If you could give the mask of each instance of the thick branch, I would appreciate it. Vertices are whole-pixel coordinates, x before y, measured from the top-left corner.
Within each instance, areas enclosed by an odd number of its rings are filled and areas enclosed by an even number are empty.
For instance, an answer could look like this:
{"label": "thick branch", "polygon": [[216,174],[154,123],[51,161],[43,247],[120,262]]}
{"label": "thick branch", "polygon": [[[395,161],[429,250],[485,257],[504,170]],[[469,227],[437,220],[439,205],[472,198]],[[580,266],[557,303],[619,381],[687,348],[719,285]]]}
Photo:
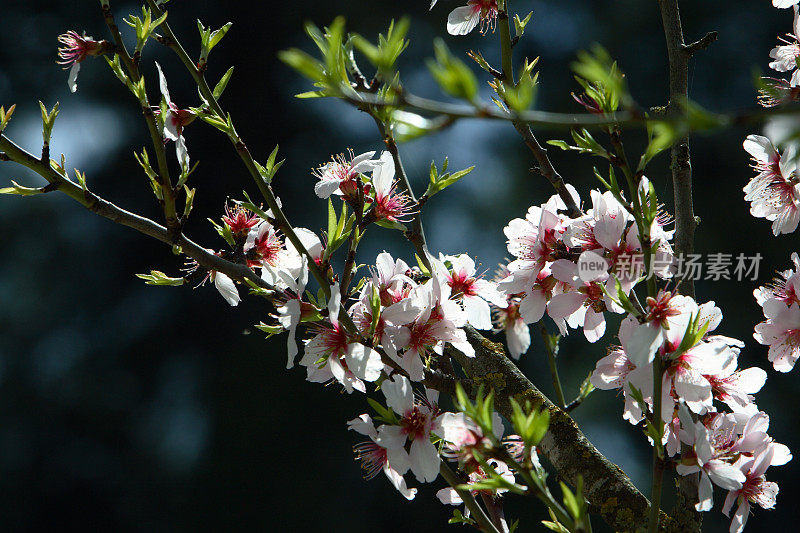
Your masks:
{"label": "thick branch", "polygon": [[[469,325],[465,329],[469,341],[475,349],[475,358],[468,358],[456,349],[449,348],[448,353],[457,359],[475,386],[482,384],[495,391],[495,404],[498,411],[508,418],[511,413],[511,397],[523,405],[527,399],[533,406],[548,410],[551,418],[548,432],[538,447],[557,470],[560,477],[575,485],[580,475],[584,481],[584,492],[587,499],[599,512],[605,521],[616,531],[633,531],[643,525],[649,509],[649,501],[633,484],[621,469],[603,456],[588,440],[569,415],[557,407],[527,379],[506,354],[502,345],[491,342]],[[671,520],[662,512],[661,519],[662,530],[670,527]]]}

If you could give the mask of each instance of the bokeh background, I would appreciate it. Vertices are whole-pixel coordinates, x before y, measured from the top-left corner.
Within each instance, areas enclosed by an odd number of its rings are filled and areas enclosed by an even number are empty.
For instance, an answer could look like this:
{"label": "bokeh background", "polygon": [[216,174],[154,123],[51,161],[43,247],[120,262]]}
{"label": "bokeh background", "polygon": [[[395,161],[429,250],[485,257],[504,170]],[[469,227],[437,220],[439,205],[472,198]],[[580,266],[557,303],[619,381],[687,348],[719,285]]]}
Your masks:
{"label": "bokeh background", "polygon": [[[167,247],[88,213],[67,198],[53,194],[32,198],[0,198],[0,515],[7,531],[377,531],[443,531],[451,512],[434,498],[439,485],[423,486],[414,503],[405,502],[382,477],[363,482],[350,448],[361,439],[345,429],[345,422],[366,410],[362,398],[306,382],[302,368],[286,371],[283,338],[267,341],[252,325],[266,318],[271,309],[251,298],[232,310],[212,288],[153,288],[133,276],[153,268],[174,273],[182,265]],[[362,1],[240,2],[172,0],[169,20],[193,57],[199,49],[195,18],[217,28],[231,19],[234,28],[212,54],[208,77],[213,83],[231,64],[237,67],[222,101],[255,156],[263,160],[278,142],[287,161],[274,183],[292,222],[318,231],[324,224],[325,205],[313,196],[310,170],[346,148],[380,150],[380,142],[371,119],[339,102],[293,99],[310,87],[276,59],[276,51],[293,45],[311,49],[301,29],[305,19],[324,24],[343,13],[350,29],[373,39],[393,17],[412,16],[411,45],[400,62],[404,82],[416,93],[441,98],[424,66],[434,36],[442,36],[455,53],[477,48],[496,63],[496,36],[455,38],[445,34],[445,16],[460,2],[443,1],[430,13],[427,2]],[[91,189],[124,207],[157,219],[160,214],[131,152],[150,143],[134,101],[100,60],[84,62],[77,94],[67,92],[67,73],[55,65],[58,34],[70,29],[107,38],[97,2],[72,1],[5,2],[0,20],[0,103],[18,108],[7,134],[34,153],[41,145],[37,99],[62,109],[54,134],[53,154],[66,153],[68,167],[86,171]],[[552,194],[547,182],[528,171],[532,157],[508,124],[465,121],[438,135],[400,147],[413,184],[422,191],[431,159],[449,157],[454,169],[476,164],[476,172],[426,205],[425,218],[431,250],[473,254],[490,273],[506,254],[502,226]],[[515,55],[541,56],[538,108],[575,113],[569,91],[578,90],[567,67],[577,51],[599,41],[619,60],[640,105],[664,105],[667,91],[665,46],[656,2],[617,0],[515,1],[514,10],[535,15]],[[718,29],[720,41],[695,57],[690,78],[692,98],[714,111],[754,106],[753,68],[765,70],[776,37],[791,30],[791,12],[775,10],[768,1],[732,0],[724,2],[681,2],[687,40]],[[740,142],[760,125],[693,138],[698,251],[764,255],[759,282],[788,267],[798,236],[772,237],[768,222],[751,218],[741,190],[752,174]],[[746,340],[739,365],[765,367],[770,376],[758,404],[772,416],[772,435],[795,450],[800,446],[797,373],[774,373],[750,332],[762,316],[751,294],[756,282],[699,282],[698,299],[715,299],[725,315],[720,332]],[[186,233],[209,248],[222,245],[204,217],[219,217],[226,197],[256,190],[225,139],[199,122],[186,131],[191,157],[202,162],[192,181],[199,191]],[[650,451],[639,432],[621,419],[622,400],[613,393],[598,391],[574,415],[592,441],[648,492]],[[796,461],[768,473],[782,488],[775,511],[757,510],[749,531],[787,531],[800,490]],[[560,363],[569,397],[614,340],[612,325],[602,341],[589,346],[577,332],[564,341]],[[196,105],[196,91],[176,58],[153,42],[146,47],[143,64],[152,98],[156,95],[154,59],[164,66],[175,102]],[[550,150],[556,166],[588,199],[593,161]],[[387,230],[370,233],[359,260],[369,263],[383,248],[408,259],[410,249]],[[535,344],[520,366],[545,392],[552,392],[540,344]],[[522,531],[536,530],[541,508],[512,499],[507,514],[522,518]],[[667,156],[654,161],[650,175],[671,210]],[[0,180],[39,186],[43,181],[11,164],[2,164]],[[709,532],[728,529],[719,507],[725,494],[717,493],[717,508],[705,516]],[[112,2],[117,18],[140,9],[136,2]],[[639,133],[626,136],[631,151],[642,145]],[[564,132],[539,132],[542,138],[564,138]]]}

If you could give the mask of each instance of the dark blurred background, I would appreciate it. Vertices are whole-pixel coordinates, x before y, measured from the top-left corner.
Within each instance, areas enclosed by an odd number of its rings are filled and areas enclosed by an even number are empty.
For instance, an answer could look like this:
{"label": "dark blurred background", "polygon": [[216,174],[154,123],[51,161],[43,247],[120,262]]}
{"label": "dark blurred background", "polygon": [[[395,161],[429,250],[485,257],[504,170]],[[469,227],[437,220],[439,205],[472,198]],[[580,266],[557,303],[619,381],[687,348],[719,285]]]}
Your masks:
{"label": "dark blurred background", "polygon": [[[212,288],[153,288],[133,276],[154,268],[174,274],[181,265],[165,246],[88,213],[68,198],[54,194],[35,198],[3,197],[0,206],[0,510],[5,530],[232,531],[443,531],[452,512],[434,498],[440,484],[423,486],[414,503],[405,502],[382,476],[365,483],[350,449],[361,437],[346,431],[345,422],[366,410],[362,397],[307,383],[303,369],[285,370],[284,336],[267,342],[252,325],[266,318],[271,309],[251,298],[232,310]],[[441,98],[423,65],[434,36],[442,36],[456,54],[475,48],[497,63],[496,36],[456,38],[445,34],[446,14],[461,2],[443,1],[429,14],[427,0],[405,3],[389,1],[221,2],[172,0],[169,21],[193,57],[199,48],[195,18],[214,28],[233,20],[231,32],[212,53],[208,77],[213,84],[231,64],[237,67],[222,101],[255,157],[263,161],[278,142],[287,161],[274,183],[293,224],[319,230],[324,224],[325,204],[316,200],[309,170],[351,146],[356,152],[381,149],[372,120],[340,102],[293,99],[310,86],[276,59],[276,51],[293,45],[312,50],[301,29],[305,19],[324,25],[339,13],[347,16],[348,28],[373,39],[393,17],[412,16],[411,45],[400,62],[404,82],[416,93]],[[73,1],[6,2],[0,20],[0,104],[18,106],[7,135],[36,153],[41,143],[38,101],[62,104],[51,150],[66,153],[68,167],[86,171],[91,189],[121,206],[157,219],[160,213],[130,152],[150,143],[134,101],[100,60],[83,62],[76,95],[67,92],[67,73],[56,65],[57,36],[70,28],[102,39],[108,36],[97,3]],[[470,252],[490,273],[506,254],[502,226],[553,194],[545,180],[527,171],[533,160],[508,124],[469,121],[400,148],[417,191],[423,189],[431,159],[449,156],[454,169],[476,164],[476,172],[427,204],[425,218],[432,251]],[[576,113],[569,91],[578,90],[567,67],[577,51],[599,41],[619,60],[640,105],[664,105],[667,91],[665,46],[656,1],[516,1],[514,11],[535,14],[515,57],[541,55],[538,108]],[[713,110],[753,107],[752,69],[764,69],[777,36],[791,30],[791,12],[775,10],[768,1],[732,0],[724,2],[681,2],[687,41],[718,29],[720,41],[696,56],[691,68],[691,96]],[[769,223],[751,218],[741,190],[752,174],[740,143],[755,126],[692,139],[697,213],[703,220],[697,235],[697,251],[764,255],[759,282],[788,267],[798,236],[772,237]],[[699,282],[698,300],[715,299],[726,317],[718,331],[747,341],[739,365],[766,367],[770,378],[757,403],[771,415],[773,437],[798,449],[797,373],[776,374],[750,333],[762,315],[751,294],[757,282]],[[187,235],[211,248],[222,245],[204,217],[220,217],[225,197],[257,192],[226,139],[198,122],[186,131],[190,155],[202,163],[190,182],[199,189]],[[649,452],[640,431],[621,420],[622,400],[613,393],[598,391],[574,415],[592,441],[649,493]],[[564,341],[560,366],[569,397],[613,341],[617,326],[611,324],[604,340],[589,346],[578,331]],[[768,472],[782,487],[775,511],[756,510],[749,531],[787,530],[800,492],[795,462]],[[157,96],[154,59],[164,67],[174,101],[185,106],[197,104],[196,89],[176,58],[153,42],[145,48],[143,64],[152,100]],[[550,150],[557,167],[588,199],[593,161]],[[409,248],[386,229],[370,233],[359,261],[370,263],[382,248],[409,259]],[[520,363],[524,371],[547,393],[552,391],[540,343]],[[507,514],[522,518],[522,531],[538,529],[539,507],[512,498]],[[671,211],[667,156],[658,157],[649,173]],[[14,178],[26,185],[42,185],[42,180],[9,163],[0,165],[0,184]],[[716,493],[717,507],[705,516],[708,531],[726,531],[728,522],[719,510],[725,494]],[[134,2],[111,2],[118,19],[141,8]],[[626,136],[632,150],[641,145],[640,133]],[[564,132],[539,132],[542,138],[564,138]]]}

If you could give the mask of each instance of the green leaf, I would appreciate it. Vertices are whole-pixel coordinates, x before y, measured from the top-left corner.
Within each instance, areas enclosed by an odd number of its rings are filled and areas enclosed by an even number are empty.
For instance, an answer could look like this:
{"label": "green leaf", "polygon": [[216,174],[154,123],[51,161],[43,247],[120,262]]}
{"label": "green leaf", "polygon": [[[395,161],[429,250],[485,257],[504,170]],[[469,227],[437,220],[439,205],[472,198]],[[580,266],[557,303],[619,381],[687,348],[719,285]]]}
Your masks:
{"label": "green leaf", "polygon": [[26,196],[30,196],[44,193],[45,191],[40,188],[32,188],[26,187],[19,185],[16,181],[11,180],[12,186],[10,187],[0,189],[0,194],[15,195]]}
{"label": "green leaf", "polygon": [[532,16],[533,12],[529,12],[525,19],[520,20],[519,15],[515,14],[513,19],[514,23],[516,37],[520,38],[524,35],[525,28],[529,22]]}
{"label": "green leaf", "polygon": [[180,286],[185,284],[185,278],[172,278],[160,271],[153,270],[148,274],[136,274],[137,277],[144,280],[147,285],[170,286]]}
{"label": "green leaf", "polygon": [[213,91],[213,95],[215,99],[219,99],[223,93],[233,73],[234,68],[233,66],[229,68],[216,85]]}
{"label": "green leaf", "polygon": [[472,102],[476,101],[478,90],[477,80],[474,74],[463,61],[452,56],[447,46],[441,38],[437,38],[434,42],[435,61],[431,59],[427,61],[428,68],[435,80],[443,91],[451,96]]}

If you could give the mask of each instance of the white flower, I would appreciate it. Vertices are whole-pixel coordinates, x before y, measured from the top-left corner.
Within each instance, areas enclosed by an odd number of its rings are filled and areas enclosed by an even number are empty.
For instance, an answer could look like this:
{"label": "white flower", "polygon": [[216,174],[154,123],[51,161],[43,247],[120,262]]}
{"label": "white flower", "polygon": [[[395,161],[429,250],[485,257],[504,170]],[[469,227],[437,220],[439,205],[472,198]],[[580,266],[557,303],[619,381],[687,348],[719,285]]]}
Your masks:
{"label": "white flower", "polygon": [[[490,29],[495,29],[498,12],[497,0],[469,0],[468,5],[456,8],[449,14],[447,22],[447,31],[452,35],[466,35],[480,24],[482,33],[484,33]],[[431,9],[436,2],[434,1],[431,4]]]}
{"label": "white flower", "polygon": [[163,117],[163,129],[162,134],[169,140],[175,141],[176,145],[176,155],[180,165],[185,172],[189,170],[189,157],[186,144],[185,139],[182,135],[182,131],[184,127],[193,121],[195,117],[194,113],[187,109],[180,109],[171,99],[166,79],[160,66],[156,61],[156,65],[158,72],[160,89],[167,106],[166,116]]}
{"label": "white flower", "polygon": [[773,221],[772,228],[774,235],[794,232],[800,220],[800,185],[796,184],[797,162],[797,150],[794,144],[789,145],[781,156],[769,140],[763,136],[751,135],[745,139],[743,146],[753,158],[753,167],[760,173],[744,187],[745,200],[751,202],[751,216]]}
{"label": "white flower", "polygon": [[391,379],[383,382],[381,388],[389,407],[400,416],[399,425],[383,425],[378,430],[376,443],[390,451],[404,449],[407,440],[412,440],[409,450],[410,468],[420,482],[431,482],[439,476],[440,460],[437,448],[431,441],[430,434],[438,428],[436,417],[438,410],[434,402],[435,396],[432,391],[428,391],[431,396],[425,401],[415,402],[411,382],[404,376],[396,375]]}
{"label": "white flower", "polygon": [[328,198],[333,194],[342,195],[345,191],[341,191],[341,186],[346,183],[351,184],[355,184],[355,179],[358,175],[372,170],[380,162],[371,160],[376,151],[369,151],[354,157],[351,151],[348,159],[342,153],[331,161],[321,166],[314,172],[314,176],[319,179],[314,188],[315,192],[317,196],[324,199]]}
{"label": "white flower", "polygon": [[777,8],[786,8],[791,7],[797,5],[800,0],[772,0],[773,6]]}
{"label": "white flower", "polygon": [[[482,279],[477,275],[474,261],[466,254],[455,256],[445,256],[440,254],[437,264],[441,266],[445,283],[449,285],[452,297],[462,301],[468,322],[477,329],[492,329],[490,303],[502,307],[507,303],[504,296],[498,292],[496,284],[490,281]],[[445,261],[449,261],[453,267],[449,270],[443,266]]]}
{"label": "white flower", "polygon": [[777,299],[771,298],[764,303],[763,308],[767,320],[755,326],[754,338],[760,343],[769,346],[768,358],[778,372],[788,372],[792,369],[800,356],[800,304],[793,304],[788,306]]}
{"label": "white flower", "polygon": [[361,461],[361,466],[365,479],[373,479],[379,471],[383,471],[394,487],[408,500],[413,500],[417,492],[417,488],[407,488],[403,475],[407,472],[410,466],[410,462],[408,454],[404,448],[394,448],[390,450],[381,446],[376,442],[378,434],[371,418],[368,414],[364,414],[348,422],[348,429],[369,437],[371,441],[364,442],[354,447],[357,459]]}
{"label": "white flower", "polygon": [[[351,343],[346,331],[339,322],[338,317],[341,307],[341,297],[339,283],[332,285],[328,306],[328,318],[330,326],[316,325],[317,334],[307,342],[304,356],[299,364],[307,367],[307,379],[312,382],[325,383],[333,379],[342,384],[347,392],[351,393],[354,389],[363,393],[367,392],[363,381],[374,382],[380,377],[383,366],[380,356],[376,351],[359,343]],[[319,363],[320,359],[324,359],[324,363]]]}
{"label": "white flower", "polygon": [[288,330],[287,343],[287,369],[294,367],[294,358],[298,353],[298,348],[296,340],[296,331],[301,319],[301,311],[302,295],[308,280],[308,272],[306,260],[304,256],[301,260],[301,268],[298,276],[296,278],[291,272],[281,269],[276,270],[276,275],[291,292],[285,292],[287,299],[284,305],[277,307],[277,313],[276,317],[280,325]]}
{"label": "white flower", "polygon": [[738,465],[745,478],[741,488],[730,490],[726,498],[722,511],[726,516],[730,516],[730,509],[737,500],[739,504],[732,520],[729,531],[731,533],[742,533],[750,512],[750,504],[754,503],[765,509],[774,509],[779,488],[776,483],[766,481],[764,474],[773,461],[775,451],[771,448],[766,448],[752,458],[741,460]]}
{"label": "white flower", "polygon": [[215,286],[224,299],[232,306],[237,306],[241,300],[234,282],[232,279],[223,273],[219,272],[212,272],[212,275]]}

